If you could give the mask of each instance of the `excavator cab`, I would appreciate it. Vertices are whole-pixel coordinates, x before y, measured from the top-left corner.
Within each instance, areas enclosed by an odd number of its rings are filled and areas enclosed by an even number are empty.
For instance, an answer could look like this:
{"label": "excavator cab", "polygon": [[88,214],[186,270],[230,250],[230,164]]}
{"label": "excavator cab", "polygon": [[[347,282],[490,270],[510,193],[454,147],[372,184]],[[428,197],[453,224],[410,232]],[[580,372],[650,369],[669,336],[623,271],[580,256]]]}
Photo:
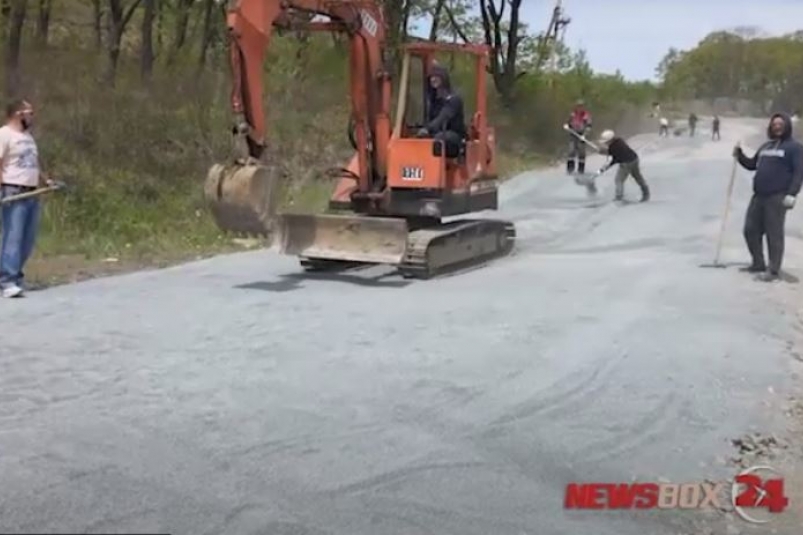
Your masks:
{"label": "excavator cab", "polygon": [[[497,208],[497,178],[493,160],[495,144],[493,129],[488,126],[486,116],[486,84],[487,52],[485,47],[422,42],[405,45],[394,134],[390,140],[388,153],[387,182],[390,192],[389,213],[400,216],[427,216],[439,218]],[[447,154],[447,148],[441,140],[416,138],[416,132],[427,123],[427,106],[428,78],[437,62],[436,55],[444,52],[455,54],[473,61],[473,91],[476,101],[470,102],[459,88],[455,89],[465,100],[466,108],[475,110],[471,117],[463,117],[468,126],[466,138],[460,140],[456,154]]]}
{"label": "excavator cab", "polygon": [[[236,122],[233,132],[241,147],[240,156],[227,165],[214,165],[206,179],[205,194],[218,227],[225,231],[271,236],[281,253],[297,256],[306,269],[329,269],[364,264],[389,264],[397,266],[403,275],[426,278],[447,267],[504,254],[511,251],[516,234],[511,222],[488,219],[461,219],[444,223],[444,218],[497,208],[497,180],[494,162],[494,132],[487,122],[486,99],[488,48],[480,45],[454,45],[430,42],[408,43],[403,48],[401,76],[397,85],[383,62],[386,56],[382,12],[377,1],[350,0],[231,0],[227,18],[234,83],[232,101]],[[350,94],[352,109],[349,137],[355,152],[348,164],[338,169],[337,182],[329,204],[330,214],[278,213],[282,178],[264,157],[264,122],[261,99],[262,62],[272,27],[292,26],[345,33],[350,37]],[[421,103],[426,101],[428,73],[440,52],[473,59],[475,104],[466,139],[461,140],[457,154],[447,154],[442,141],[415,137],[418,129],[426,122],[425,107],[412,105],[417,94]],[[324,23],[295,15],[316,13],[330,18]],[[413,68],[421,74],[421,84],[410,82]],[[395,114],[391,110],[394,84],[397,96]]]}

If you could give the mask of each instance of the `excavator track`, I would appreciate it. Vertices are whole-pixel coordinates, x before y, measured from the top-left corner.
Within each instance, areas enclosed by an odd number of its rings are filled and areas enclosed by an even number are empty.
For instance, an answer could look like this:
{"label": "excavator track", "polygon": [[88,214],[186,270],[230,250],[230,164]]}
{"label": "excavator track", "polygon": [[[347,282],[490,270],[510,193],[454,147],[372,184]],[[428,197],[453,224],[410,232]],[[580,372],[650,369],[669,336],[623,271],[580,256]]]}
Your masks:
{"label": "excavator track", "polygon": [[404,278],[428,279],[444,272],[469,266],[481,262],[507,255],[513,248],[516,236],[514,224],[508,221],[477,219],[479,220],[460,220],[413,231],[409,235],[405,254],[402,263],[397,267]]}

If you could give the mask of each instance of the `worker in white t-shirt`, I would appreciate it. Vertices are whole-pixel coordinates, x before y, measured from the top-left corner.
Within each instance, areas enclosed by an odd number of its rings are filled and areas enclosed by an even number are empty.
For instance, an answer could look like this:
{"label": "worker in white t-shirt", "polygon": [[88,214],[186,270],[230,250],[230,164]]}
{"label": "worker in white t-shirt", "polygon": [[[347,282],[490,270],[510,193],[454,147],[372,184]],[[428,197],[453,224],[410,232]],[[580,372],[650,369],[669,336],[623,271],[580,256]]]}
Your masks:
{"label": "worker in white t-shirt", "polygon": [[668,133],[669,123],[668,119],[665,117],[661,117],[659,122],[660,124],[659,132],[659,136],[668,137]]}
{"label": "worker in white t-shirt", "polygon": [[[6,107],[6,124],[0,128],[0,199],[33,190],[40,186],[41,177],[37,145],[30,131],[33,124],[34,111],[32,106],[27,100],[16,100]],[[24,266],[33,251],[39,224],[39,201],[35,196],[2,204],[1,214],[2,220],[2,242],[0,246],[0,287],[3,297],[21,297],[24,291]]]}

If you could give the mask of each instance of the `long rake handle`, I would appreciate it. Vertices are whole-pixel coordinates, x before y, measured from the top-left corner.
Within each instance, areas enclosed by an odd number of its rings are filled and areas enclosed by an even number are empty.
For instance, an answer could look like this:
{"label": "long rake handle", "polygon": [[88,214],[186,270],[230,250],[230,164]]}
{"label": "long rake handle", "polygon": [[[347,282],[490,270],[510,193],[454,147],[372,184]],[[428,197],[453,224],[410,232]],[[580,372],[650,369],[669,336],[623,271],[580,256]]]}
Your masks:
{"label": "long rake handle", "polygon": [[579,134],[570,128],[564,125],[564,130],[565,130],[578,139],[596,151],[600,151],[599,150],[598,146],[589,140],[584,136]]}
{"label": "long rake handle", "polygon": [[714,265],[718,265],[727,221],[729,214],[732,194],[734,186],[737,167],[737,160],[734,158],[732,169],[725,199],[725,207],[722,219],[721,227],[718,239],[714,261]]}
{"label": "long rake handle", "polygon": [[23,193],[6,197],[0,200],[0,204],[4,204],[32,197],[34,197],[60,189],[59,187],[45,187]]}

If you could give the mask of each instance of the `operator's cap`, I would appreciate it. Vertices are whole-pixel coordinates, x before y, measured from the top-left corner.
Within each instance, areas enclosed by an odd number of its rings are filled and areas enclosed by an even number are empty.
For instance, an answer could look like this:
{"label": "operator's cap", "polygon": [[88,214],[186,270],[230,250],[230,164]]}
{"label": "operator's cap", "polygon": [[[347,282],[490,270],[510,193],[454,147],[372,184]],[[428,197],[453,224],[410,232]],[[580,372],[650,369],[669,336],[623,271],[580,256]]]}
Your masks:
{"label": "operator's cap", "polygon": [[609,129],[602,132],[600,136],[600,142],[605,143],[610,142],[615,136],[615,135],[614,131]]}

